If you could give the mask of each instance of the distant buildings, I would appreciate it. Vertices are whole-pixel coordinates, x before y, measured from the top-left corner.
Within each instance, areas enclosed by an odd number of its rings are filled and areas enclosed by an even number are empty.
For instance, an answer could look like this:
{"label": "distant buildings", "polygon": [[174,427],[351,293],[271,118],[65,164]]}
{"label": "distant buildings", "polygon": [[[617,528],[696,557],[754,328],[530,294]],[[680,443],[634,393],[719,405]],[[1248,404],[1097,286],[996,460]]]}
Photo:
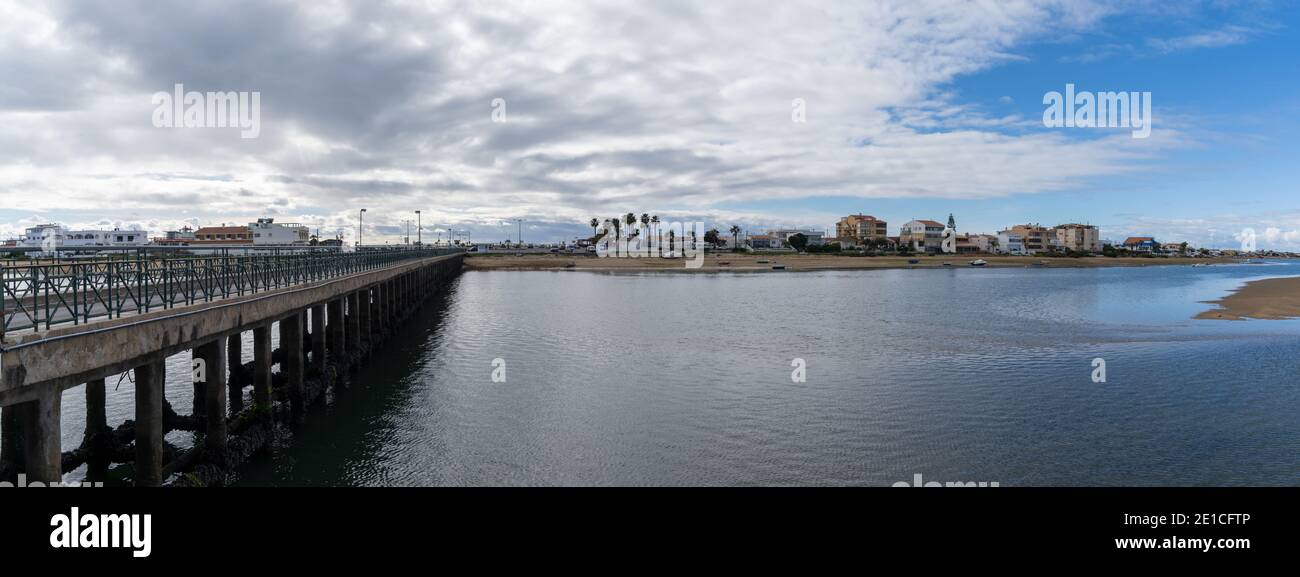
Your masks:
{"label": "distant buildings", "polygon": [[249,228],[253,236],[253,244],[258,245],[279,245],[308,244],[310,237],[310,231],[306,226],[295,223],[275,223],[273,218],[260,218],[254,223],[250,223]]}
{"label": "distant buildings", "polygon": [[81,230],[70,230],[56,223],[49,223],[27,228],[16,246],[31,249],[42,249],[51,247],[58,250],[104,247],[126,247],[147,245],[149,241],[146,231],[116,229],[108,230],[85,229]]}
{"label": "distant buildings", "polygon": [[1054,227],[1057,239],[1065,249],[1078,252],[1099,253],[1103,250],[1098,227],[1093,225],[1075,224],[1064,224]]}
{"label": "distant buildings", "polygon": [[[1070,223],[1049,227],[1034,223],[1011,226],[995,234],[964,234],[955,236],[955,251],[959,254],[993,254],[1088,253],[1097,254],[1104,250],[1098,226],[1086,224]],[[872,248],[878,244],[887,247],[906,248],[916,252],[933,254],[943,252],[943,239],[946,229],[956,230],[955,217],[950,214],[946,224],[935,220],[921,219],[909,221],[901,226],[897,237],[888,236],[886,220],[863,214],[853,214],[840,218],[836,225],[836,237],[826,241],[840,243],[842,248]]]}
{"label": "distant buildings", "polygon": [[841,218],[836,225],[836,237],[840,239],[846,239],[850,238],[856,240],[858,244],[864,244],[869,241],[878,242],[887,238],[887,222],[872,216],[861,214],[856,214]]}
{"label": "distant buildings", "polygon": [[239,246],[256,245],[285,245],[308,244],[310,239],[310,230],[304,225],[293,223],[276,223],[270,218],[260,218],[255,222],[245,226],[231,226],[203,227],[193,232],[193,239],[179,244]]}
{"label": "distant buildings", "polygon": [[778,249],[783,248],[783,240],[776,236],[768,234],[757,234],[748,236],[749,246],[754,249],[759,250]]}
{"label": "distant buildings", "polygon": [[998,237],[992,235],[982,234],[963,234],[956,237],[955,249],[958,254],[982,253],[989,254],[994,253],[999,243]]}
{"label": "distant buildings", "polygon": [[900,229],[899,241],[902,246],[907,246],[916,252],[937,253],[941,251],[944,227],[942,223],[931,220],[913,220],[904,224]]}
{"label": "distant buildings", "polygon": [[218,226],[216,227],[202,227],[195,231],[193,240],[191,244],[198,245],[211,245],[215,244],[228,245],[253,245],[251,233],[248,226]]}
{"label": "distant buildings", "polygon": [[815,230],[795,229],[777,229],[768,231],[768,235],[778,238],[783,242],[783,246],[789,246],[789,238],[797,234],[801,234],[805,236],[808,246],[822,245],[825,242],[823,232]]}
{"label": "distant buildings", "polygon": [[1013,226],[1009,230],[1021,237],[1026,253],[1032,254],[1053,251],[1062,246],[1054,230],[1035,223]]}
{"label": "distant buildings", "polygon": [[1015,255],[1025,255],[1026,251],[1023,237],[1012,230],[1004,230],[998,232],[998,252],[1002,254]]}
{"label": "distant buildings", "polygon": [[1123,242],[1122,246],[1127,249],[1135,252],[1146,253],[1150,253],[1156,250],[1157,245],[1153,237],[1129,237]]}

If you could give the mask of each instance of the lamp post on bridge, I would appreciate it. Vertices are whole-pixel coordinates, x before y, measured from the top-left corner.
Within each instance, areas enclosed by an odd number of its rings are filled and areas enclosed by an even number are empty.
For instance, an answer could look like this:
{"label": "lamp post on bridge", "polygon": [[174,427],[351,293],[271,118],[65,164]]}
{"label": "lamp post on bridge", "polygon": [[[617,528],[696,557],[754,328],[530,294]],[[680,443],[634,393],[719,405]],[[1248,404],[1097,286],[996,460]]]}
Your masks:
{"label": "lamp post on bridge", "polygon": [[367,209],[363,208],[359,211],[358,237],[357,246],[358,250],[362,246],[363,228],[363,216]]}
{"label": "lamp post on bridge", "polygon": [[417,245],[422,246],[422,233],[421,214],[421,210],[416,210],[415,213],[417,216]]}

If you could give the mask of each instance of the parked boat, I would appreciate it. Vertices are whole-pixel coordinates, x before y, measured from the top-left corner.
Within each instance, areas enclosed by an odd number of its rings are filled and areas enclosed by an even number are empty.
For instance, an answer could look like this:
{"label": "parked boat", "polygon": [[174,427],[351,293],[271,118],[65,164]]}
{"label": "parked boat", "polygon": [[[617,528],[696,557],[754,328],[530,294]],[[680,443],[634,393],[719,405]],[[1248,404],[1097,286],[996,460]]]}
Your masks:
{"label": "parked boat", "polygon": [[919,259],[911,259],[907,260],[908,264],[915,265],[920,263]]}
{"label": "parked boat", "polygon": [[988,264],[984,259],[976,259],[978,260],[971,261],[969,265],[976,267],[982,267]]}

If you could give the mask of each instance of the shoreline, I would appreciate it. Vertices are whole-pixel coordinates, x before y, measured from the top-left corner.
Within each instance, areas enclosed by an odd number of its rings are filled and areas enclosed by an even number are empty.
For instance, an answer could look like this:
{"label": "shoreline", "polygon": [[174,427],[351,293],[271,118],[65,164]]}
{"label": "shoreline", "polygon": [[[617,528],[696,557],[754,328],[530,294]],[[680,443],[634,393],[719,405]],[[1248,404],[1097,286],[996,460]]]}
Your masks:
{"label": "shoreline", "polygon": [[1241,321],[1246,319],[1269,320],[1280,320],[1300,318],[1300,276],[1251,280],[1241,287],[1224,297],[1214,301],[1203,301],[1217,307],[1203,312],[1193,318],[1200,319]]}
{"label": "shoreline", "polygon": [[[468,270],[548,270],[571,271],[710,273],[727,272],[793,272],[808,271],[971,268],[970,262],[979,258],[988,262],[984,268],[1091,268],[1169,266],[1200,264],[1237,264],[1238,258],[1197,258],[1179,257],[1157,258],[1126,257],[1122,258],[1096,257],[1079,258],[967,255],[900,257],[894,256],[872,257],[780,253],[769,255],[741,254],[706,255],[703,267],[687,269],[681,259],[641,258],[602,258],[589,254],[469,254],[463,263]],[[909,264],[908,259],[917,259],[919,264]],[[775,271],[772,266],[785,266]]]}

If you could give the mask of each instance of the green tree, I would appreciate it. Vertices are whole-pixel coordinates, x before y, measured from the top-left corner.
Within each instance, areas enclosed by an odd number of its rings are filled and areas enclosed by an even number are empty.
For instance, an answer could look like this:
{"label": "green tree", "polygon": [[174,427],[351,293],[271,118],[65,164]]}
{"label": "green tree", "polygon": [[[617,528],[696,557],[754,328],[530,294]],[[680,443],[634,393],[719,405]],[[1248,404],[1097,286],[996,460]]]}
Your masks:
{"label": "green tree", "polygon": [[719,232],[716,228],[711,229],[705,233],[704,239],[706,243],[712,245],[716,249],[720,243]]}
{"label": "green tree", "polygon": [[739,249],[738,242],[738,234],[741,230],[738,225],[732,225],[729,230],[733,236],[733,243],[732,247],[734,251]]}
{"label": "green tree", "polygon": [[803,252],[808,243],[808,239],[807,236],[801,233],[797,233],[787,238],[787,243],[798,251]]}
{"label": "green tree", "polygon": [[613,238],[614,242],[615,256],[618,256],[619,252],[619,247],[618,249],[621,227],[621,219],[617,217],[606,221],[614,228],[614,236]]}
{"label": "green tree", "polygon": [[597,233],[597,228],[600,223],[599,219],[593,217],[589,223],[593,230],[593,243]]}
{"label": "green tree", "polygon": [[652,215],[650,220],[652,225],[653,230],[652,234],[656,241],[656,248],[662,243],[662,239],[659,235],[659,228],[660,218],[656,215]]}

